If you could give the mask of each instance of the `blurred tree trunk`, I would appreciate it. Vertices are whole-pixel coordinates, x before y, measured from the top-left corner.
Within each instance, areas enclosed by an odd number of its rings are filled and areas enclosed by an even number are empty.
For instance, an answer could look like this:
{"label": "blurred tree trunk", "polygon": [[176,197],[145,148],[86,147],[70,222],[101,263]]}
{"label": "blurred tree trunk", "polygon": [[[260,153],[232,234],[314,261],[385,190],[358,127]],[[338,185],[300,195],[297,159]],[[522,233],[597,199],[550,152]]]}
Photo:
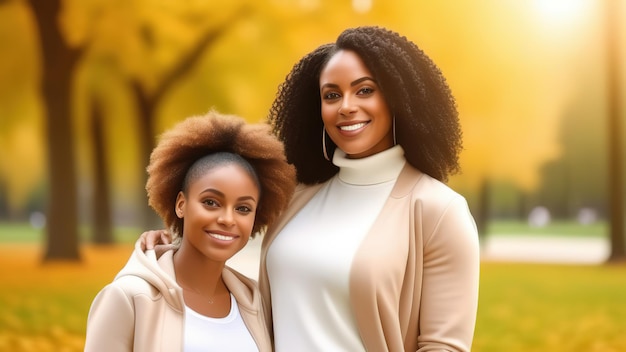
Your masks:
{"label": "blurred tree trunk", "polygon": [[64,259],[79,260],[78,212],[77,205],[77,181],[74,151],[74,138],[71,111],[71,89],[73,72],[80,54],[79,50],[72,49],[65,43],[57,23],[61,8],[61,0],[30,0],[37,23],[42,59],[42,94],[47,114],[47,137],[49,184],[49,201],[47,213],[46,232],[47,239],[44,260]]}
{"label": "blurred tree trunk", "polygon": [[519,206],[518,219],[522,221],[523,222],[527,222],[528,215],[530,211],[529,202],[529,195],[527,191],[522,191],[519,200]]}
{"label": "blurred tree trunk", "polygon": [[91,131],[94,155],[93,154],[94,194],[92,200],[93,242],[97,244],[110,244],[114,242],[112,227],[110,185],[108,180],[109,170],[108,164],[106,158],[106,150],[104,134],[104,119],[101,102],[99,98],[95,96],[91,101]]}
{"label": "blurred tree trunk", "polygon": [[609,161],[610,235],[611,251],[608,262],[626,261],[626,254],[624,224],[624,214],[625,210],[624,199],[624,180],[623,176],[624,158],[623,124],[621,120],[623,116],[622,102],[620,65],[623,61],[619,57],[619,45],[624,42],[619,39],[620,12],[624,9],[620,9],[620,2],[616,0],[606,0],[607,28],[606,26],[608,70],[607,74],[608,84],[608,111]]}
{"label": "blurred tree trunk", "polygon": [[[154,91],[148,91],[138,78],[134,78],[130,83],[133,92],[138,106],[139,114],[139,136],[143,186],[147,181],[147,174],[145,170],[149,163],[150,154],[155,146],[158,132],[155,127],[156,111],[163,98],[169,90],[187,74],[201,58],[205,51],[230,28],[235,20],[248,14],[250,10],[246,6],[233,14],[230,19],[218,26],[208,31],[202,36],[191,50],[178,61],[159,83]],[[154,212],[148,205],[146,194],[142,187],[141,197],[146,200],[143,202],[142,225],[144,229],[160,228],[164,226]]]}
{"label": "blurred tree trunk", "polygon": [[6,183],[1,180],[0,181],[0,219],[9,219],[9,203],[7,197],[8,191],[7,193],[7,188]]}
{"label": "blurred tree trunk", "polygon": [[477,210],[475,213],[475,220],[481,245],[485,245],[484,241],[486,240],[487,228],[488,223],[489,219],[490,205],[490,198],[491,194],[490,187],[488,179],[483,179],[479,189]]}
{"label": "blurred tree trunk", "polygon": [[[139,137],[140,159],[142,170],[142,185],[145,185],[147,181],[147,174],[146,169],[149,163],[150,154],[155,145],[155,137],[157,133],[154,125],[154,121],[156,117],[155,110],[162,97],[155,96],[151,97],[145,90],[140,82],[136,78],[130,83],[133,92],[135,96],[135,100],[138,106],[139,116]],[[145,200],[140,203],[141,209],[140,218],[140,224],[143,229],[156,229],[161,228],[165,225],[160,224],[158,218],[152,209],[148,205],[147,196],[144,187],[141,187],[139,196]]]}

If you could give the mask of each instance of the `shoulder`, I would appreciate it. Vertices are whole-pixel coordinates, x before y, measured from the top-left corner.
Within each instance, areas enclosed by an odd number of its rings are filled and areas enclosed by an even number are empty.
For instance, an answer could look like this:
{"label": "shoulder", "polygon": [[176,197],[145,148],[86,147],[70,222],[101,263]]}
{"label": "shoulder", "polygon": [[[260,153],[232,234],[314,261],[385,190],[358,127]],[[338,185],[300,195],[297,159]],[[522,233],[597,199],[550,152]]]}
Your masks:
{"label": "shoulder", "polygon": [[222,274],[226,284],[230,288],[231,286],[236,287],[241,286],[245,287],[250,290],[255,290],[257,286],[257,281],[243,274],[231,267],[227,266],[223,270]]}
{"label": "shoulder", "polygon": [[301,183],[296,186],[294,193],[293,198],[300,197],[307,194],[314,193],[318,190],[325,184],[329,182],[330,181],[325,182],[313,184],[303,184]]}
{"label": "shoulder", "polygon": [[444,183],[428,175],[423,174],[413,191],[413,193],[416,197],[416,199],[427,199],[431,201],[435,201],[439,200],[443,205],[455,200],[457,201],[464,200],[464,197]]}
{"label": "shoulder", "polygon": [[289,205],[290,209],[294,207],[299,208],[305,204],[309,200],[329,181],[310,185],[304,184],[298,184],[293,195]]}
{"label": "shoulder", "polygon": [[427,201],[434,206],[444,206],[454,200],[460,200],[464,201],[464,197],[444,183],[424,173],[407,163],[399,175],[394,192],[397,196],[409,196],[418,201]]}
{"label": "shoulder", "polygon": [[93,301],[90,309],[89,318],[90,321],[117,321],[129,319],[133,319],[137,297],[142,296],[154,301],[159,294],[151,285],[144,280],[138,277],[128,276],[123,276],[106,285],[96,296]]}
{"label": "shoulder", "polygon": [[161,296],[159,290],[144,279],[138,276],[132,275],[125,275],[117,278],[103,289],[103,291],[110,291],[110,294],[114,294],[126,296],[129,300],[136,296],[147,296],[155,299]]}
{"label": "shoulder", "polygon": [[[411,167],[406,173],[414,179],[410,192],[411,200],[411,211],[415,220],[415,226],[419,228],[424,238],[424,242],[430,244],[430,247],[457,245],[463,244],[466,248],[475,247],[478,238],[476,225],[466,200],[463,196],[442,182]],[[468,250],[460,250],[463,252]]]}
{"label": "shoulder", "polygon": [[411,206],[416,217],[422,221],[423,226],[432,230],[437,227],[444,218],[462,220],[470,224],[474,223],[466,199],[460,194],[442,182],[428,175],[423,173],[409,165],[401,173],[399,181],[402,179],[407,197],[411,198]]}
{"label": "shoulder", "polygon": [[257,310],[261,302],[261,296],[258,284],[256,280],[250,278],[230,267],[225,267],[222,273],[223,279],[227,287],[235,297],[239,306],[251,310]]}

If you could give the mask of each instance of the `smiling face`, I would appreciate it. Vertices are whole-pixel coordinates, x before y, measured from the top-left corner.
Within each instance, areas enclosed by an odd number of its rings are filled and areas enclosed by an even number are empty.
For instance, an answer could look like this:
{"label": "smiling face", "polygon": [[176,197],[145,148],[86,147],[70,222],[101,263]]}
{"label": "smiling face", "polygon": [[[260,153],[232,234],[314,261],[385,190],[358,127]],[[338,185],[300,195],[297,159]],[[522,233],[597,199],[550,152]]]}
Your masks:
{"label": "smiling face", "polygon": [[332,141],[351,158],[363,158],[385,150],[393,146],[392,118],[388,106],[378,85],[373,76],[361,59],[354,51],[340,50],[330,59],[320,75],[321,112],[324,125]]}
{"label": "smiling face", "polygon": [[194,253],[212,261],[224,262],[238,252],[248,243],[254,223],[260,192],[259,188],[248,172],[235,163],[228,163],[211,169],[190,183],[186,193],[179,192],[176,202],[176,209],[178,216],[184,220],[181,250],[185,247],[185,253]]}

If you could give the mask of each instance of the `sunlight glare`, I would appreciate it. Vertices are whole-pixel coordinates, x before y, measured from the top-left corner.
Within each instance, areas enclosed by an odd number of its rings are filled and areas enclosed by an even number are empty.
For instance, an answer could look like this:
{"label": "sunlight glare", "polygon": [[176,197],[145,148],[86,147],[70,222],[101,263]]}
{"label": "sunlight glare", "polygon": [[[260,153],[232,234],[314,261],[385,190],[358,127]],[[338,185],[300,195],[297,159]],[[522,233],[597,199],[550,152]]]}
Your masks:
{"label": "sunlight glare", "polygon": [[352,2],[352,6],[354,10],[358,13],[366,13],[370,11],[374,2],[371,0],[353,0]]}
{"label": "sunlight glare", "polygon": [[544,17],[545,20],[552,24],[572,21],[576,20],[584,15],[588,9],[589,0],[535,0],[534,3],[540,15]]}
{"label": "sunlight glare", "polygon": [[300,8],[306,11],[313,11],[319,8],[320,4],[319,0],[300,0],[299,2]]}

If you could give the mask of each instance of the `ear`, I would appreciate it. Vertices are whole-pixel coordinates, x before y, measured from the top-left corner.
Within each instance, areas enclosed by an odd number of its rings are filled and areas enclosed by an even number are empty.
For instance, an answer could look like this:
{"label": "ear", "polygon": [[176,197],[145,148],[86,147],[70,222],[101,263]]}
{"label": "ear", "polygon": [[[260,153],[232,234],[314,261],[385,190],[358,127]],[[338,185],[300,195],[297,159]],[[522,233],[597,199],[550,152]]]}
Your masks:
{"label": "ear", "polygon": [[182,219],[184,216],[185,205],[186,203],[185,197],[182,191],[179,191],[175,204],[175,212],[177,216],[177,217]]}

